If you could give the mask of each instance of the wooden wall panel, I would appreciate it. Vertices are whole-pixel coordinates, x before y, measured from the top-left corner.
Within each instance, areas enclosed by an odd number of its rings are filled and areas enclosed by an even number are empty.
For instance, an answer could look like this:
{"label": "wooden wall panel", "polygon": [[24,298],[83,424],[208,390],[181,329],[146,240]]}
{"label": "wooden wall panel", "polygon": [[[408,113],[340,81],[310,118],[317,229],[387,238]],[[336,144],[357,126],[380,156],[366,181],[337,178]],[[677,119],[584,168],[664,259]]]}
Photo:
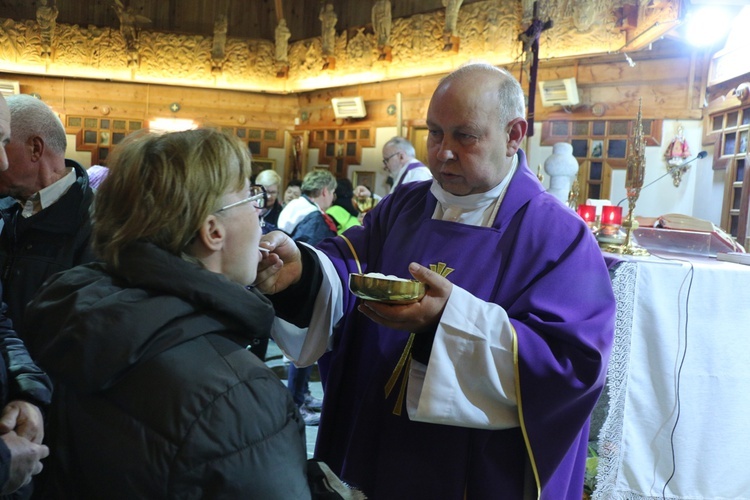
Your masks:
{"label": "wooden wall panel", "polygon": [[[204,124],[226,127],[255,127],[280,133],[325,130],[360,128],[397,127],[397,113],[389,114],[389,107],[397,105],[399,93],[402,105],[403,133],[416,128],[424,128],[430,98],[442,75],[429,76],[325,89],[296,94],[284,95],[131,83],[107,82],[7,74],[0,74],[0,79],[19,80],[23,93],[37,93],[58,112],[65,115],[99,117],[105,116],[136,120],[148,120],[155,117],[189,118]],[[553,119],[584,120],[594,118],[593,104],[602,104],[604,114],[595,116],[605,120],[632,119],[637,114],[638,98],[643,98],[643,117],[649,119],[701,119],[703,111],[700,102],[702,78],[706,71],[704,62],[690,56],[667,54],[651,54],[631,67],[621,54],[584,60],[541,61],[538,80],[576,77],[581,103],[567,109],[557,106],[544,108],[537,92],[536,122]],[[363,96],[368,115],[361,119],[336,120],[331,105],[332,97]],[[170,110],[171,103],[178,103],[181,108],[177,113]],[[291,148],[287,145],[287,157]]]}
{"label": "wooden wall panel", "polygon": [[[300,118],[299,129],[326,128],[336,124],[330,102],[333,97],[363,96],[369,115],[361,121],[378,126],[394,126],[395,115],[387,115],[388,106],[396,104],[397,94],[401,93],[404,122],[424,121],[430,97],[441,76],[433,76],[321,90],[293,95],[280,95],[129,83],[104,82],[14,75],[3,75],[3,79],[16,79],[22,81],[22,92],[40,94],[44,100],[62,113],[84,114],[100,112],[107,105],[113,115],[145,119],[155,116],[177,117],[228,124],[257,122],[261,126],[278,125],[283,128],[294,129],[294,118]],[[703,115],[699,100],[701,93],[699,76],[689,85],[692,60],[687,57],[666,57],[662,59],[639,61],[633,69],[624,61],[583,63],[570,61],[566,64],[541,64],[538,80],[576,77],[582,104],[565,110],[559,106],[544,108],[539,97],[536,104],[536,119],[540,121],[569,112],[584,119],[593,116],[591,107],[597,103],[603,104],[606,118],[631,118],[635,115],[639,96],[643,98],[644,118],[699,119]],[[168,109],[172,102],[180,103],[181,109],[176,115]],[[693,73],[700,75],[706,70],[699,66]]]}
{"label": "wooden wall panel", "polygon": [[572,114],[583,119],[593,117],[592,106],[596,104],[604,104],[604,118],[632,118],[637,112],[639,98],[643,98],[643,118],[666,119],[701,119],[703,112],[700,100],[701,92],[701,76],[706,70],[704,62],[692,57],[667,54],[663,57],[638,60],[633,67],[618,57],[616,61],[610,57],[603,62],[571,62],[567,65],[553,64],[540,66],[538,81],[575,77],[581,104],[565,109],[559,106],[543,107],[538,92],[535,113],[537,121]]}
{"label": "wooden wall panel", "polygon": [[[296,97],[218,90],[139,84],[63,79],[2,74],[2,79],[21,80],[21,92],[26,93],[38,93],[57,113],[81,115],[106,115],[105,109],[113,116],[148,120],[155,117],[184,118],[220,125],[235,126],[251,122],[262,127],[273,127],[281,129],[292,129],[297,115],[298,102]],[[177,102],[181,108],[177,113],[170,111],[170,104]]]}
{"label": "wooden wall panel", "polygon": [[[560,106],[543,107],[537,90],[536,122],[558,116],[568,117],[571,112],[576,118],[585,119],[593,117],[592,105],[599,103],[604,104],[605,119],[623,118],[632,119],[637,112],[639,96],[643,98],[643,117],[657,119],[698,119],[702,118],[701,79],[706,70],[705,62],[688,55],[667,52],[664,56],[649,54],[632,68],[621,54],[587,60],[541,61],[538,81],[576,77],[581,103],[566,110]],[[332,97],[363,96],[368,110],[368,117],[363,120],[392,125],[394,119],[381,111],[396,100],[396,95],[400,92],[402,96],[404,121],[413,124],[424,123],[430,96],[441,78],[433,76],[322,90],[299,94],[299,109],[301,114],[307,113],[309,118],[301,123],[302,128],[328,127],[335,123],[330,103]],[[517,78],[518,68],[509,68]],[[526,91],[529,84],[523,83]]]}

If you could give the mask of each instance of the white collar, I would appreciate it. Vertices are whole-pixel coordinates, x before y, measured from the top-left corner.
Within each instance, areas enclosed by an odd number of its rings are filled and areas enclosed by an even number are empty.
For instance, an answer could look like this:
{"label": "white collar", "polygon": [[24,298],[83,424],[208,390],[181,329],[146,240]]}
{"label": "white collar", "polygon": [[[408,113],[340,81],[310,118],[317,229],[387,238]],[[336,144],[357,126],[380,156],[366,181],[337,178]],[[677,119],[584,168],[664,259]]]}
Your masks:
{"label": "white collar", "polygon": [[47,208],[60,199],[76,181],[77,177],[74,168],[69,168],[69,172],[58,180],[29,197],[25,203],[19,202],[23,207],[22,216],[26,218],[36,214],[42,210]]}
{"label": "white collar", "polygon": [[518,162],[518,156],[514,155],[510,171],[498,185],[486,192],[461,196],[454,195],[445,191],[434,179],[430,189],[438,202],[432,218],[436,219],[447,220],[473,225],[491,225],[493,220],[489,220],[496,211],[491,208],[495,207],[494,202],[501,202],[507,188],[517,168]]}

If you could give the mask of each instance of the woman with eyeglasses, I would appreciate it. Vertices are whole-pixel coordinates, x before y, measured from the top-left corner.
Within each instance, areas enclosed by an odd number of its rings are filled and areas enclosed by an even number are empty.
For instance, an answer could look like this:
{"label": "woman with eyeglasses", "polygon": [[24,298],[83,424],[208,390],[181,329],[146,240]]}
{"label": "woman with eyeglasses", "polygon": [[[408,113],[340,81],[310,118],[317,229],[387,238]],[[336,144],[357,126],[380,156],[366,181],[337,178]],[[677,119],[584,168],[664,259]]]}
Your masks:
{"label": "woman with eyeglasses", "polygon": [[298,499],[311,498],[306,478],[306,447],[303,423],[289,393],[275,374],[247,348],[257,339],[267,337],[275,315],[269,301],[256,290],[246,288],[256,279],[261,231],[258,214],[266,198],[263,191],[248,184],[252,164],[247,149],[238,139],[219,131],[206,129],[164,134],[131,136],[119,145],[109,165],[110,173],[98,191],[94,211],[93,246],[102,261],[53,276],[28,308],[30,350],[55,383],[54,399],[49,414],[48,442],[51,452],[36,490],[44,498],[233,498]]}
{"label": "woman with eyeglasses", "polygon": [[[255,184],[263,186],[267,195],[267,202],[262,214],[265,224],[274,228],[277,226],[279,214],[281,213],[283,207],[279,199],[279,189],[282,184],[280,176],[273,170],[268,170],[260,171],[255,180]],[[265,232],[269,232],[267,229]]]}

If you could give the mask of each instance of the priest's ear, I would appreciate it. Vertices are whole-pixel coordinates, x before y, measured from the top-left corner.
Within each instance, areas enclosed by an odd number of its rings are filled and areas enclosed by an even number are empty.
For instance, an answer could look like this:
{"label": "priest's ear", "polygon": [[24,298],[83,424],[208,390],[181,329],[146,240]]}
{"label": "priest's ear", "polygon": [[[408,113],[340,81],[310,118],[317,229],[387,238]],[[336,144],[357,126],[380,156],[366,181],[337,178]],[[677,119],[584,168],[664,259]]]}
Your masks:
{"label": "priest's ear", "polygon": [[525,119],[519,117],[510,121],[506,130],[507,136],[507,149],[506,154],[508,157],[515,155],[518,150],[521,146],[521,144],[526,135],[528,125]]}

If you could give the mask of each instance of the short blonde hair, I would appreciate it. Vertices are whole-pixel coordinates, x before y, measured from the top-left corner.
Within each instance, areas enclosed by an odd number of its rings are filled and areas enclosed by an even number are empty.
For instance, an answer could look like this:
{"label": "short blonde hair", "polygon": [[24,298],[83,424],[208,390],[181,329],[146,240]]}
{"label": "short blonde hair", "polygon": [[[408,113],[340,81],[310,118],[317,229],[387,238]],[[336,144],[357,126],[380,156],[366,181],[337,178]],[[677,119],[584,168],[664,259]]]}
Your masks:
{"label": "short blonde hair", "polygon": [[183,251],[208,216],[220,208],[222,198],[229,190],[242,190],[251,173],[251,158],[248,150],[238,138],[214,129],[200,129],[159,135],[148,132],[133,134],[119,145],[111,157],[108,176],[97,192],[93,212],[93,248],[109,264],[117,267],[120,255],[131,242],[150,242],[176,256],[187,258]]}
{"label": "short blonde hair", "polygon": [[281,179],[279,175],[273,170],[267,169],[269,170],[264,170],[259,173],[256,178],[255,183],[266,187],[274,185],[281,187]]}

